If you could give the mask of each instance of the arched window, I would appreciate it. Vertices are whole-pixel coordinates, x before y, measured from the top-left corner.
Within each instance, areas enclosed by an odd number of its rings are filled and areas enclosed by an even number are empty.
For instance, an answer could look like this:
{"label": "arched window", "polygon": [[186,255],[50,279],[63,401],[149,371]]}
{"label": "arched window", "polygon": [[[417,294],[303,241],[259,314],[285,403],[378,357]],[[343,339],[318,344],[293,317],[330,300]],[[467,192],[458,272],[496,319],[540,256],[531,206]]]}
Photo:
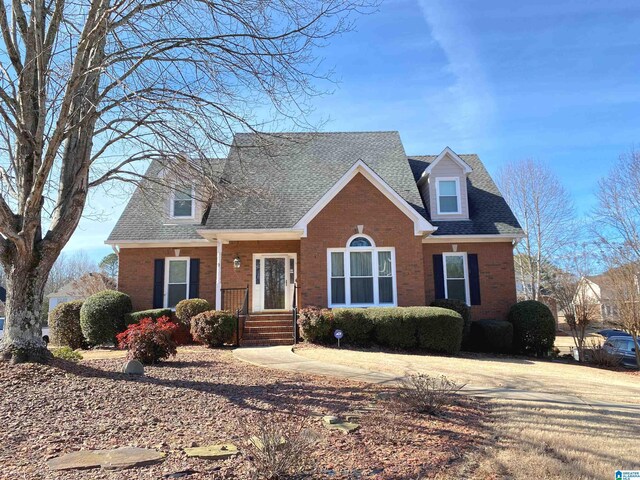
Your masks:
{"label": "arched window", "polygon": [[374,240],[365,235],[360,234],[352,237],[347,241],[345,248],[328,249],[328,264],[329,280],[328,284],[329,306],[359,306],[396,305],[395,264],[395,252],[393,247],[376,247]]}

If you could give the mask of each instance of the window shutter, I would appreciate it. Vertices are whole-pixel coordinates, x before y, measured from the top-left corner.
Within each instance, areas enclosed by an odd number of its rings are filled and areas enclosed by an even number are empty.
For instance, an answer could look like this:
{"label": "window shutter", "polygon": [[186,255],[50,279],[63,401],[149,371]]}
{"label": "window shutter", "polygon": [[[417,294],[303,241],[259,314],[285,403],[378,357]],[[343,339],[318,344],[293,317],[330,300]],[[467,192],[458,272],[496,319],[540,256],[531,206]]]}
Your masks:
{"label": "window shutter", "polygon": [[154,259],[154,278],[153,301],[153,308],[162,308],[164,305],[163,298],[164,300],[164,279],[165,259]]}
{"label": "window shutter", "polygon": [[433,254],[433,272],[435,292],[435,299],[441,299],[445,298],[444,278],[443,263],[443,254]]}
{"label": "window shutter", "polygon": [[199,298],[199,275],[200,259],[190,259],[189,292],[189,298]]}
{"label": "window shutter", "polygon": [[468,254],[467,258],[468,258],[469,287],[470,293],[470,305],[481,305],[480,286],[479,270],[478,261],[478,254]]}

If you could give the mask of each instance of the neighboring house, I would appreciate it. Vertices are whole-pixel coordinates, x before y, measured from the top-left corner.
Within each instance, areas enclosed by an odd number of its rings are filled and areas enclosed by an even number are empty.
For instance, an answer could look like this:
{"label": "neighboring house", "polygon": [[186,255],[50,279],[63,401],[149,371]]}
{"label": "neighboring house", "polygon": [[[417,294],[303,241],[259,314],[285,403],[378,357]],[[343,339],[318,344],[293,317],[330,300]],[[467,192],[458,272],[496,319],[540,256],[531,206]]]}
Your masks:
{"label": "neighboring house", "polygon": [[58,304],[75,300],[83,300],[94,293],[104,290],[115,288],[115,283],[108,277],[101,273],[87,273],[63,286],[57,291],[47,295],[49,309],[49,314]]}
{"label": "neighboring house", "polygon": [[[221,181],[237,187],[237,193],[208,205],[196,199],[198,186],[150,195],[145,192],[154,181],[136,190],[106,243],[119,248],[119,289],[131,295],[135,310],[175,306],[182,298],[205,297],[217,308],[231,308],[233,289],[248,288],[249,321],[281,321],[290,317],[296,291],[297,306],[347,307],[428,305],[434,298],[457,298],[471,305],[473,319],[504,318],[516,298],[513,245],[523,235],[519,224],[477,155],[458,155],[447,147],[439,155],[407,156],[397,132],[348,132],[338,133],[258,135],[237,134],[223,167]],[[274,334],[247,335],[245,344],[291,339]],[[149,175],[164,175],[158,163],[149,166]]]}

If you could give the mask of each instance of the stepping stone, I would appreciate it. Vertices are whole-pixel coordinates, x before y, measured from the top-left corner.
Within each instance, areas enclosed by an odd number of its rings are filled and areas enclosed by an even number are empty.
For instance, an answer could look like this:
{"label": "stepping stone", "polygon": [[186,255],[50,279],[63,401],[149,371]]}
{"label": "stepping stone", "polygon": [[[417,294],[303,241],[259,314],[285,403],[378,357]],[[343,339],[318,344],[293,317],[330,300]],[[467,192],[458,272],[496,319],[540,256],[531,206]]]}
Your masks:
{"label": "stepping stone", "polygon": [[340,418],[336,416],[328,415],[327,416],[323,416],[322,419],[323,422],[329,424],[336,424],[341,422]]}
{"label": "stepping stone", "polygon": [[[264,446],[263,439],[257,436],[251,436],[249,440],[258,450],[264,450]],[[282,446],[286,444],[286,439],[282,436],[280,436],[278,440],[277,446]]]}
{"label": "stepping stone", "polygon": [[189,448],[184,448],[185,454],[189,457],[194,457],[213,460],[224,460],[235,456],[239,454],[237,447],[232,444],[218,444],[206,446]]}
{"label": "stepping stone", "polygon": [[144,375],[144,368],[143,364],[139,361],[134,359],[135,360],[130,360],[124,363],[122,370],[122,372],[127,374],[134,375]]}
{"label": "stepping stone", "polygon": [[123,469],[144,466],[154,464],[163,461],[166,455],[163,453],[148,449],[132,447],[122,447],[117,449],[107,450],[86,450],[75,452],[51,459],[46,463],[51,470],[58,471],[81,469],[103,468],[108,469]]}
{"label": "stepping stone", "polygon": [[352,433],[356,431],[360,428],[359,424],[346,421],[337,423],[329,423],[323,420],[323,425],[328,429],[333,430],[337,430],[341,431],[345,434]]}

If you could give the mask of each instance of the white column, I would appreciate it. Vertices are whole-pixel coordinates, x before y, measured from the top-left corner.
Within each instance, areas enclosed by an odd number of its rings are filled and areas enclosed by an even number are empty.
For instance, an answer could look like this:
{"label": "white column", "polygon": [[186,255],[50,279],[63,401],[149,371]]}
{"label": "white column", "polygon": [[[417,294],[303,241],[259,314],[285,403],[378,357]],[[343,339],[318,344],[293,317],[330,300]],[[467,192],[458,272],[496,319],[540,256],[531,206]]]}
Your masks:
{"label": "white column", "polygon": [[222,306],[222,282],[221,278],[222,270],[222,248],[223,242],[219,238],[217,241],[217,253],[216,276],[216,287],[215,306],[216,310],[221,310]]}

